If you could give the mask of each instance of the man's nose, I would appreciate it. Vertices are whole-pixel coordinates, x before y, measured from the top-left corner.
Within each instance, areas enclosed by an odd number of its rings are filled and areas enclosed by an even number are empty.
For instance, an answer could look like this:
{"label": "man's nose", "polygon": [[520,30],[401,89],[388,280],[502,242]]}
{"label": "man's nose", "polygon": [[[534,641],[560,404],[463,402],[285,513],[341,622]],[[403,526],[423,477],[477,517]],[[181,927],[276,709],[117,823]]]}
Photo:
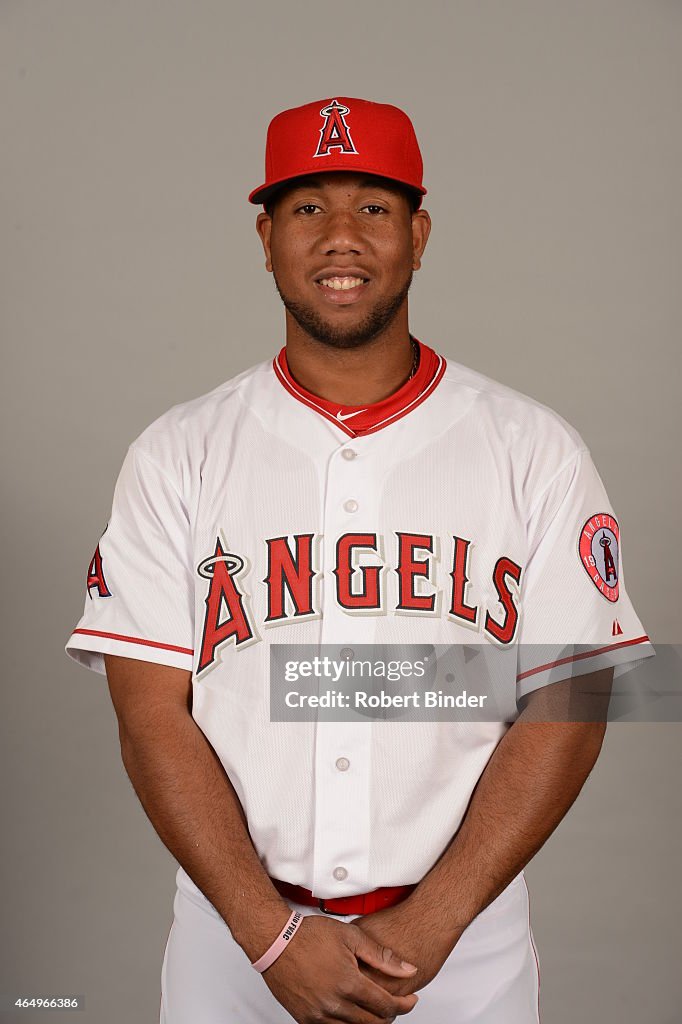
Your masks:
{"label": "man's nose", "polygon": [[361,252],[364,247],[364,243],[361,226],[351,212],[346,210],[340,210],[328,213],[325,218],[321,240],[321,248],[325,253],[334,252]]}

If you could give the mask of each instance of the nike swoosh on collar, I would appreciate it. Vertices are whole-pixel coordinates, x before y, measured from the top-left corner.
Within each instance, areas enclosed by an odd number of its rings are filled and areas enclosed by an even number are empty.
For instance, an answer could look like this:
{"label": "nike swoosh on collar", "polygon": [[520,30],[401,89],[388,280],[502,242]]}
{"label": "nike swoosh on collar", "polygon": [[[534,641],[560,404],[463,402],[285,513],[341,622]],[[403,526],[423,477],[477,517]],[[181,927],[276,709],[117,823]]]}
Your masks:
{"label": "nike swoosh on collar", "polygon": [[342,422],[353,417],[358,415],[362,412],[367,411],[364,409],[352,412],[348,414],[342,414],[341,411],[337,411],[336,418]]}

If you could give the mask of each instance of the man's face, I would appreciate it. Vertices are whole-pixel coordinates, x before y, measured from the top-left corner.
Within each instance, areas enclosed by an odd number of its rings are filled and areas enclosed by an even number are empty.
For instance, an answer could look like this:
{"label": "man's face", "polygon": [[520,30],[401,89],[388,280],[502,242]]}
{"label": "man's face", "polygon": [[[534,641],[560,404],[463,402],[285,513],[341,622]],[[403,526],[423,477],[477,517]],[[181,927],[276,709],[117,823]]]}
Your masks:
{"label": "man's face", "polygon": [[257,227],[266,255],[266,268],[273,273],[277,289],[288,312],[306,333],[323,343],[339,348],[356,348],[380,334],[405,307],[414,269],[418,269],[430,228],[429,214],[422,210],[412,213],[409,198],[402,189],[381,178],[346,172],[326,172],[296,181],[279,192],[271,216],[264,212],[257,217]]}

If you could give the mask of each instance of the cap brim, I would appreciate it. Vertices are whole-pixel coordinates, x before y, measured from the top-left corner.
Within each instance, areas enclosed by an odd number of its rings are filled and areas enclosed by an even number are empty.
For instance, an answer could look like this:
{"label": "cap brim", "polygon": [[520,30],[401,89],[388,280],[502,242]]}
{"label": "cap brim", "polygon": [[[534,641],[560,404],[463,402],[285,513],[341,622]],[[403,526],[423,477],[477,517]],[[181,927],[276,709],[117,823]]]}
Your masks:
{"label": "cap brim", "polygon": [[329,171],[319,172],[306,172],[299,175],[284,178],[262,185],[250,193],[248,201],[253,204],[263,204],[269,201],[282,187],[299,179],[311,177],[313,173],[333,173],[337,171],[345,171],[349,173],[360,173],[382,178],[401,184],[415,193],[419,198],[419,205],[421,205],[422,197],[427,194],[427,190],[404,180],[380,174],[375,170],[362,167],[351,168],[333,168]]}

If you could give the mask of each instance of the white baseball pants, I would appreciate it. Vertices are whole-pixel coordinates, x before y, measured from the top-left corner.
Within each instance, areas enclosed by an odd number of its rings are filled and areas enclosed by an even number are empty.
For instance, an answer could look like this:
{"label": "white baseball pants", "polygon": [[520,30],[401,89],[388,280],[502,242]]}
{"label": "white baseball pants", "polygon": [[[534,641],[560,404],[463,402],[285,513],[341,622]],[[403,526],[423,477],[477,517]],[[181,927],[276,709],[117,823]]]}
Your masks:
{"label": "white baseball pants", "polygon": [[[419,1001],[411,1012],[395,1019],[417,1024],[539,1024],[539,971],[529,918],[528,892],[523,872],[468,926],[437,976],[428,985],[418,991]],[[291,1024],[292,1017],[271,993],[260,974],[254,970],[222,918],[182,868],[178,868],[174,915],[164,954],[161,976],[160,1024]],[[290,907],[305,915],[324,913],[320,909],[289,902]],[[358,915],[334,916],[339,921],[350,922]]]}

